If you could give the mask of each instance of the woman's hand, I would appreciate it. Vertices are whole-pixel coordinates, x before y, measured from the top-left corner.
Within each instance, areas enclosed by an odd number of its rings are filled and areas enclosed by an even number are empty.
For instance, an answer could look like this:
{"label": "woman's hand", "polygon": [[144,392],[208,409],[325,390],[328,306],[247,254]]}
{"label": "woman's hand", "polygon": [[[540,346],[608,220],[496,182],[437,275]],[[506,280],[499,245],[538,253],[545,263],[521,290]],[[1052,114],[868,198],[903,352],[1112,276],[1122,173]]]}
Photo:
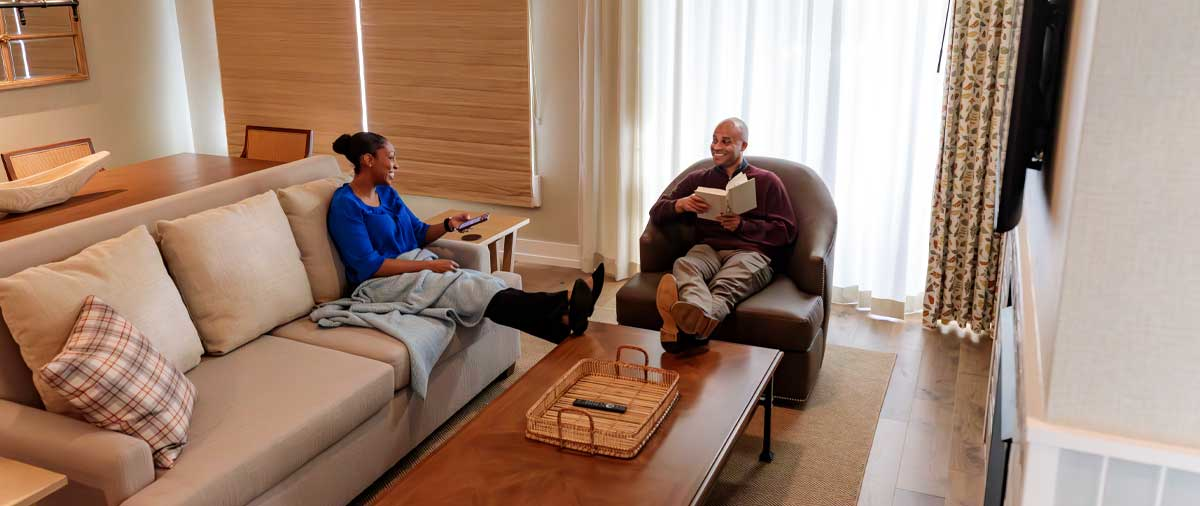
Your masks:
{"label": "woman's hand", "polygon": [[460,226],[471,218],[469,213],[464,212],[457,215],[450,217],[450,224],[453,229],[457,230],[459,226]]}
{"label": "woman's hand", "polygon": [[427,269],[437,273],[441,273],[452,272],[458,269],[459,265],[454,261],[447,259],[437,259],[439,260],[426,261]]}
{"label": "woman's hand", "polygon": [[[444,225],[445,222],[440,222],[435,224],[431,224],[427,227],[422,245],[426,245],[435,241],[442,237],[444,234],[448,233]],[[470,219],[470,215],[465,212],[447,218],[452,231],[456,229]]]}

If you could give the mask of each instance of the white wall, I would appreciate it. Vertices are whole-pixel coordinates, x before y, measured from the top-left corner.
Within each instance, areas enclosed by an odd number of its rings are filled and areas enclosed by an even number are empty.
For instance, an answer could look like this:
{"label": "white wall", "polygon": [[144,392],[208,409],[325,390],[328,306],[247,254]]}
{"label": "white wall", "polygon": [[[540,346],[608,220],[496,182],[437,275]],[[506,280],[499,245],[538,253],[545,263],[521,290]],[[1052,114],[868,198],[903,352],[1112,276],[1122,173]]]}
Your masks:
{"label": "white wall", "polygon": [[1095,21],[1095,3],[1087,0],[1073,2],[1068,31],[1067,53],[1064,61],[1063,90],[1060,106],[1057,140],[1048,169],[1041,171],[1027,171],[1023,205],[1022,227],[1026,230],[1030,250],[1035,251],[1030,268],[1035,290],[1025,296],[1033,301],[1039,340],[1039,362],[1042,367],[1042,377],[1037,383],[1048,389],[1052,368],[1055,337],[1058,331],[1058,313],[1062,292],[1062,273],[1066,258],[1068,227],[1083,124]]}
{"label": "white wall", "polygon": [[[1071,202],[1043,204],[1043,244],[1033,255],[1047,257],[1039,275],[1051,279],[1057,257],[1063,258],[1057,310],[1045,309],[1039,293],[1039,312],[1057,321],[1054,334],[1046,414],[1052,423],[1133,438],[1200,447],[1200,349],[1200,321],[1193,316],[1193,295],[1200,284],[1200,235],[1194,232],[1200,220],[1200,141],[1200,40],[1193,32],[1200,23],[1200,3],[1190,0],[1162,0],[1150,8],[1137,2],[1080,1],[1096,13],[1090,65],[1082,79],[1086,79],[1086,101],[1066,121],[1078,121],[1078,151],[1075,171],[1055,176],[1053,195]],[[1053,293],[1053,279],[1046,280],[1048,295]]]}
{"label": "white wall", "polygon": [[193,151],[194,147],[174,0],[105,0],[101,2],[82,2],[79,8],[91,78],[85,81],[30,88],[0,91],[0,151],[36,146],[79,137],[91,137],[97,150],[113,152],[108,165],[116,166],[181,152]]}
{"label": "white wall", "polygon": [[175,4],[179,27],[179,36],[184,67],[190,114],[196,152],[217,155],[228,155],[228,148],[217,46],[214,15],[212,2],[207,0],[179,0]]}

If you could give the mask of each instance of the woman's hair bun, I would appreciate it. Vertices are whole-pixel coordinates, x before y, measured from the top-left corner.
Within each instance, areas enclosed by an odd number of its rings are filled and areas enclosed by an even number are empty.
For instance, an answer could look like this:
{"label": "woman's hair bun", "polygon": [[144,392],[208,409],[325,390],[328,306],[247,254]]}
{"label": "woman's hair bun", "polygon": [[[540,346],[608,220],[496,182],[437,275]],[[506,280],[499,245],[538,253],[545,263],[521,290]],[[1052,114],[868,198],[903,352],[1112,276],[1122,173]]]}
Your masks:
{"label": "woman's hair bun", "polygon": [[351,147],[353,143],[353,136],[346,134],[342,134],[333,142],[332,147],[333,151],[340,154],[349,156]]}
{"label": "woman's hair bun", "polygon": [[332,148],[335,152],[344,156],[355,167],[355,174],[359,171],[361,157],[365,154],[376,154],[376,151],[386,146],[388,141],[382,136],[372,132],[359,132],[354,134],[341,134],[332,144]]}

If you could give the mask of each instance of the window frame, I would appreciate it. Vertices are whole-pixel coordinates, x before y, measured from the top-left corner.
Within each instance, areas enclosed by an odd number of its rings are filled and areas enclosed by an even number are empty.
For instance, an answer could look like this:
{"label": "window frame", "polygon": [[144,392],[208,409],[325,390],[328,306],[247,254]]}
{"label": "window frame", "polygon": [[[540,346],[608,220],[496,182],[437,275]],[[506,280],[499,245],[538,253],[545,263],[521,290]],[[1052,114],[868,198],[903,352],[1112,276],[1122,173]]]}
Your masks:
{"label": "window frame", "polygon": [[[69,7],[52,7],[45,8],[56,9],[63,9],[65,15],[70,18],[71,31],[24,34],[9,34],[5,24],[0,19],[0,91],[86,80],[90,78],[82,34],[81,21],[71,14]],[[33,40],[60,39],[72,38],[75,51],[78,73],[60,74],[17,80],[12,50],[13,42]],[[6,13],[9,9],[1,9],[0,14]]]}

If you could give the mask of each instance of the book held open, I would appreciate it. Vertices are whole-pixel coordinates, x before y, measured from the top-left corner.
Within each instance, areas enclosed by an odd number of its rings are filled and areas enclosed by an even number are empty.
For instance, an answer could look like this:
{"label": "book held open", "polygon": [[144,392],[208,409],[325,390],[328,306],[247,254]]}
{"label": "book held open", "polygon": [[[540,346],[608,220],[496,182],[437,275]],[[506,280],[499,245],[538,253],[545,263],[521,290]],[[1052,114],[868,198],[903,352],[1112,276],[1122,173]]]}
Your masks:
{"label": "book held open", "polygon": [[731,179],[724,189],[704,187],[698,187],[695,192],[708,204],[709,210],[704,213],[697,214],[700,218],[717,221],[719,215],[727,212],[731,214],[741,214],[756,208],[757,204],[756,186],[754,180],[746,177],[744,173],[739,173]]}

